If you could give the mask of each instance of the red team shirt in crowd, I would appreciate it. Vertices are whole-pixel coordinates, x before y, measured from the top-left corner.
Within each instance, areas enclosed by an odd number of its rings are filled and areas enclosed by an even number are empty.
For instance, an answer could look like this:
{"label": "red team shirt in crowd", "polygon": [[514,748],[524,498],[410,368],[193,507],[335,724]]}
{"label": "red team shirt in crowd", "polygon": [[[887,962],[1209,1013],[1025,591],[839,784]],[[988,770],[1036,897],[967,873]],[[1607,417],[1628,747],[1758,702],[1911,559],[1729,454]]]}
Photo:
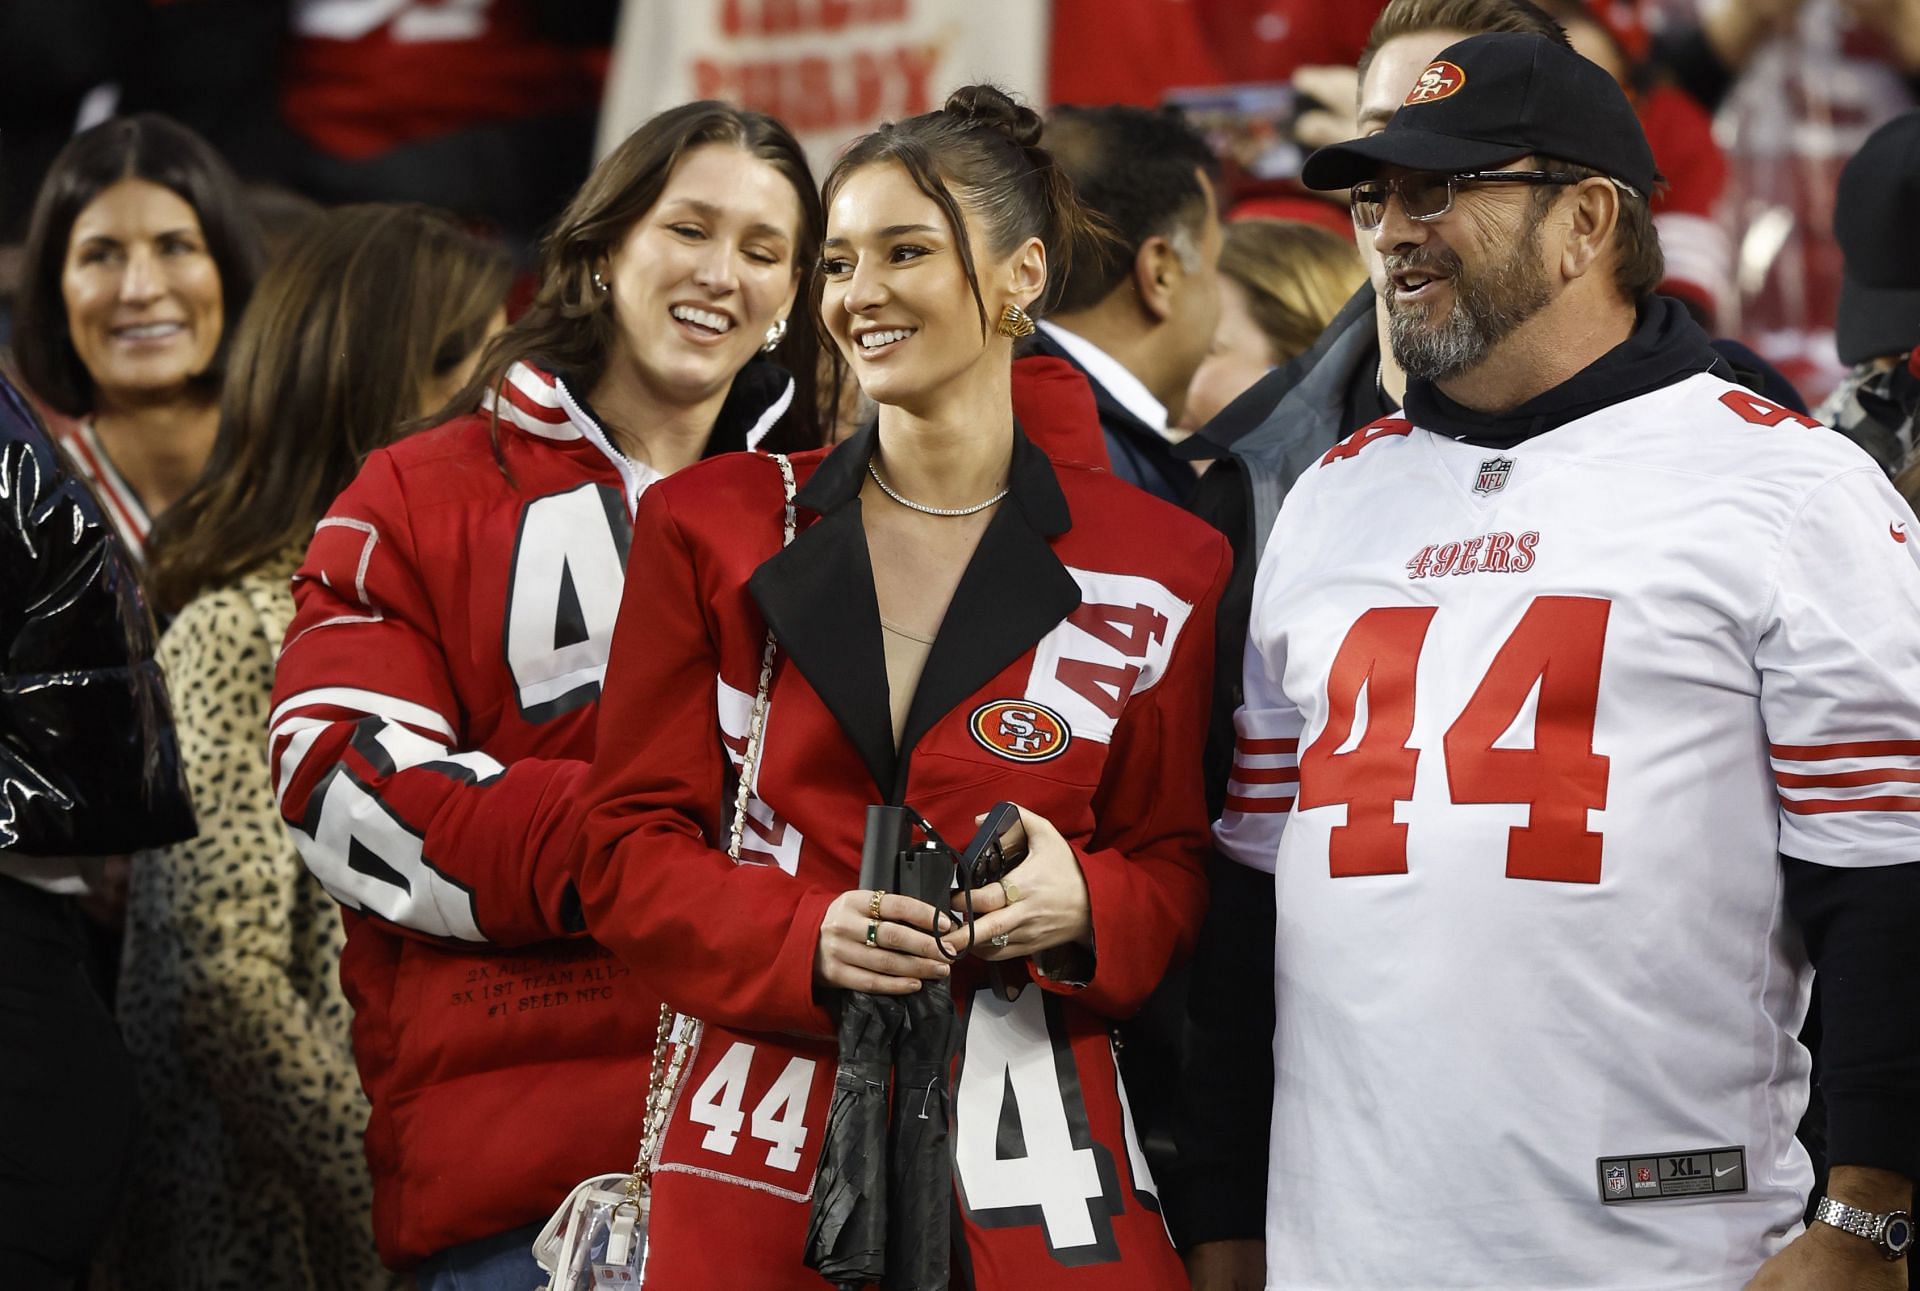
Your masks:
{"label": "red team shirt in crowd", "polygon": [[1167,90],[1232,83],[1285,82],[1299,67],[1317,64],[1353,66],[1386,0],[1345,0],[1338,5],[1319,0],[1127,0],[1052,0],[1048,98],[1054,103],[1157,105]]}
{"label": "red team shirt in crowd", "polygon": [[[827,1285],[800,1263],[837,1057],[834,1017],[813,979],[818,932],[829,903],[857,883],[866,805],[904,800],[957,846],[996,800],[1013,800],[1053,822],[1078,853],[1088,885],[1097,967],[1083,987],[1054,982],[1016,960],[1007,976],[1018,997],[994,993],[982,960],[963,960],[950,981],[962,1020],[953,1103],[958,1287],[1158,1289],[1184,1282],[1123,1098],[1109,1027],[1135,1010],[1194,939],[1204,906],[1205,811],[1199,775],[1215,602],[1228,567],[1228,547],[1211,529],[1098,470],[1048,461],[1024,438],[1016,443],[1010,495],[987,528],[926,662],[896,764],[881,643],[857,495],[874,439],[867,430],[834,452],[797,455],[800,534],[782,553],[783,482],[774,462],[741,454],[695,466],[648,492],[636,519],[634,560],[611,659],[580,891],[593,932],[706,1029],[673,1108],[654,1187],[649,1273],[665,1286],[766,1291]],[[782,640],[739,865],[726,857],[722,804],[745,741],[770,616]],[[1021,1150],[1002,1144],[1017,1124]]]}
{"label": "red team shirt in crowd", "polygon": [[[1736,1288],[1796,1231],[1813,1173],[1794,1132],[1805,1102],[1809,1059],[1797,1040],[1811,973],[1784,909],[1780,854],[1841,868],[1892,865],[1920,857],[1920,659],[1920,545],[1913,516],[1872,462],[1841,438],[1711,375],[1696,375],[1494,452],[1387,419],[1355,433],[1303,476],[1286,501],[1257,577],[1231,797],[1216,836],[1230,858],[1274,873],[1277,905],[1275,1084],[1267,1227],[1268,1285],[1281,1288],[1441,1286]],[[1379,1203],[1415,1192],[1417,1207]]]}
{"label": "red team shirt in crowd", "polygon": [[658,475],[620,455],[560,383],[522,364],[512,371],[500,409],[497,460],[486,415],[471,415],[376,452],[320,524],[295,581],[297,612],[278,665],[269,736],[281,809],[305,863],[345,908],[348,936],[340,971],[354,1014],[354,1051],[374,1110],[365,1143],[376,1186],[374,1224],[383,1259],[401,1268],[432,1252],[542,1219],[583,1176],[627,1168],[638,1140],[659,998],[569,919],[567,856],[579,839],[580,798],[631,536],[630,507]]}
{"label": "red team shirt in crowd", "polygon": [[402,144],[496,122],[593,111],[598,105],[606,51],[575,48],[541,40],[529,0],[292,0],[292,33],[282,74],[282,113],[292,129],[324,153],[355,160],[376,156]]}

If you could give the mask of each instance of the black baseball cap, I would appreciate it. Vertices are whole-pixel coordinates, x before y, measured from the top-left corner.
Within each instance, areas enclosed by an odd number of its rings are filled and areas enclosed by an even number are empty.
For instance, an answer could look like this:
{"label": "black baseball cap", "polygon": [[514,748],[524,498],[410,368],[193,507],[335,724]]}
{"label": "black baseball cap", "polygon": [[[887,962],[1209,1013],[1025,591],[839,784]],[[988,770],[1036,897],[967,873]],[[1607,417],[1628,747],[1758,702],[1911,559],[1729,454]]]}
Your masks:
{"label": "black baseball cap", "polygon": [[1833,228],[1844,258],[1844,271],[1836,327],[1837,350],[1843,362],[1853,365],[1879,356],[1907,354],[1920,346],[1920,251],[1913,242],[1913,227],[1920,214],[1920,109],[1898,116],[1875,131],[1847,163],[1839,178]]}
{"label": "black baseball cap", "polygon": [[1312,190],[1337,190],[1374,176],[1385,166],[1448,174],[1494,168],[1536,153],[1583,166],[1624,182],[1649,198],[1661,178],[1639,120],[1624,91],[1604,69],[1565,46],[1534,34],[1499,33],[1474,36],[1447,47],[1424,71],[1382,132],[1318,150],[1305,163],[1301,180]]}

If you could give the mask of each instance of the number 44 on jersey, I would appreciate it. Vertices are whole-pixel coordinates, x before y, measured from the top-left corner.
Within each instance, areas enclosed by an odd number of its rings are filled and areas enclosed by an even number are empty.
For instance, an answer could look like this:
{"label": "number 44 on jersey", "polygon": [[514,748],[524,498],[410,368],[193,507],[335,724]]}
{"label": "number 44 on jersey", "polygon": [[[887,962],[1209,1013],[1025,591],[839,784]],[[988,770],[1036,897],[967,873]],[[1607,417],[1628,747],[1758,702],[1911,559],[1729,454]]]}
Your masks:
{"label": "number 44 on jersey", "polygon": [[[1592,884],[1601,878],[1602,835],[1587,828],[1588,812],[1606,807],[1610,760],[1592,748],[1610,600],[1542,595],[1532,602],[1443,738],[1446,778],[1451,801],[1463,804],[1525,803],[1529,821],[1509,830],[1505,873],[1513,878]],[[1437,608],[1431,605],[1369,609],[1348,631],[1334,659],[1327,687],[1328,718],[1318,737],[1299,755],[1299,809],[1345,804],[1347,822],[1330,830],[1330,861],[1332,877],[1407,873],[1408,825],[1395,820],[1395,803],[1412,799],[1419,751],[1408,746],[1414,729],[1418,661]],[[1497,747],[1537,691],[1532,748]],[[1365,692],[1365,726],[1360,740],[1351,740]]]}

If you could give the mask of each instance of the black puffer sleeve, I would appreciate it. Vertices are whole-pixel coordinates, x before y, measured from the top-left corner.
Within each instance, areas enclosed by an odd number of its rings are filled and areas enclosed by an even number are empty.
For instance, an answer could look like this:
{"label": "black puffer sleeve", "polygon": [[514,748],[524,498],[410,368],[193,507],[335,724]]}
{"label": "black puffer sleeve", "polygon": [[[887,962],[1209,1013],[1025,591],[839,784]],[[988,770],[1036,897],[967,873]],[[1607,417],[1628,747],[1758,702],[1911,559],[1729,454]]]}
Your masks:
{"label": "black puffer sleeve", "polygon": [[43,426],[20,393],[0,378],[0,849],[42,857],[118,854],[183,840],[196,832],[191,802],[176,743],[163,678],[154,654],[155,630],[131,562],[96,499],[60,458]]}

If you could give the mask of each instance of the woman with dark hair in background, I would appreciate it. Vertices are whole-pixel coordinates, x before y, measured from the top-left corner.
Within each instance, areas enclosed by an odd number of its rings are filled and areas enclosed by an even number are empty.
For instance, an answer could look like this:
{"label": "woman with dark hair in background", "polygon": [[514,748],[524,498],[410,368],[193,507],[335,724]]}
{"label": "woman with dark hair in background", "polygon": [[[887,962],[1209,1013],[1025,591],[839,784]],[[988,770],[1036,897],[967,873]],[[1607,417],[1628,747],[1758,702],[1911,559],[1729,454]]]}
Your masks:
{"label": "woman with dark hair in background", "polygon": [[581,794],[624,572],[674,559],[667,549],[633,539],[632,508],[660,479],[705,456],[755,445],[817,445],[829,400],[817,397],[817,334],[802,301],[824,227],[818,196],[798,143],[773,119],[711,101],[671,108],[642,126],[598,165],[549,236],[532,309],[491,344],[438,425],[374,453],[317,529],[294,583],[296,611],[278,667],[269,737],[280,810],[308,867],[348,911],[341,975],[355,1009],[354,1050],[373,1109],[367,1137],[376,1241],[389,1267],[416,1270],[422,1288],[529,1288],[543,1279],[528,1250],[537,1228],[581,1178],[626,1168],[639,1137],[659,997],[583,933],[569,866],[584,815]]}
{"label": "woman with dark hair in background", "polygon": [[264,742],[277,653],[294,609],[289,582],[314,527],[369,454],[464,383],[488,334],[502,326],[510,269],[504,249],[476,240],[440,213],[408,206],[354,206],[331,211],[266,274],[234,335],[218,438],[202,480],[159,521],[151,581],[174,620],[159,651],[177,700],[177,726],[202,825],[198,837],[144,859],[133,871],[117,1012],[134,1063],[144,1116],[133,1189],[109,1266],[124,1287],[284,1287],[306,1291],[394,1286],[376,1254],[369,1219],[372,1190],[360,1140],[368,1115],[349,1040],[350,1011],[337,977],[343,934],[335,902],[306,871],[277,813]]}
{"label": "woman with dark hair in background", "polygon": [[[1207,826],[1200,774],[1216,598],[1229,566],[1228,545],[1196,519],[1101,470],[1048,460],[1014,424],[1010,353],[1074,251],[1098,235],[1039,138],[1039,118],[990,87],[966,87],[940,110],[885,127],[853,144],[828,179],[822,322],[878,407],[878,419],[830,451],[793,457],[798,535],[783,549],[784,470],[746,456],[704,464],[648,494],[636,519],[635,545],[671,555],[630,566],[593,777],[579,892],[589,928],[680,1010],[705,1022],[672,1108],[654,1179],[648,1263],[666,1286],[738,1291],[825,1288],[802,1261],[836,1067],[836,1011],[843,991],[904,995],[946,978],[964,1027],[951,1106],[955,1283],[989,1291],[1034,1287],[1142,1290],[1185,1286],[1131,1122],[1109,1035],[1190,947],[1204,907]],[[867,805],[910,805],[956,846],[1000,800],[1019,804],[1028,851],[1006,878],[954,898],[974,914],[972,926],[907,895],[855,888]],[[729,860],[723,802],[730,775],[746,776],[739,860]],[[752,773],[737,771],[755,725],[764,733]],[[892,1091],[903,1122],[927,1089]],[[945,1231],[919,1237],[944,1254]]]}
{"label": "woman with dark hair in background", "polygon": [[110,120],[78,135],[60,152],[42,185],[32,216],[12,332],[14,353],[23,381],[43,405],[79,423],[61,436],[137,559],[145,550],[153,520],[184,495],[200,476],[216,437],[228,323],[241,315],[263,265],[259,234],[231,169],[199,136],[163,116],[147,114]]}

